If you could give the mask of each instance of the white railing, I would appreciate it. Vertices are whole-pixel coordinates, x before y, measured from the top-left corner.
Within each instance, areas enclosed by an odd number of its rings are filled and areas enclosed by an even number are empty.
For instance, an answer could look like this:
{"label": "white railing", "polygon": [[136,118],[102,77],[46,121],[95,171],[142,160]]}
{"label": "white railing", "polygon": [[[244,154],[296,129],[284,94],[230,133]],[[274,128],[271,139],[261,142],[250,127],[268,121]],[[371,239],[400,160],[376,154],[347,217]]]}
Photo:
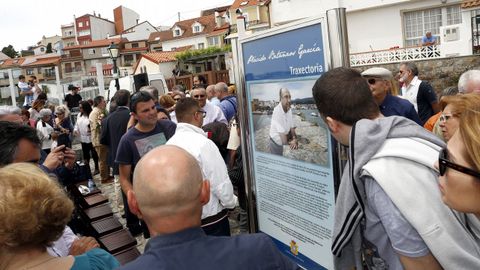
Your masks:
{"label": "white railing", "polygon": [[393,48],[388,50],[384,50],[350,54],[350,64],[352,67],[376,64],[397,63],[407,61],[412,61],[428,59],[437,58],[441,57],[440,49],[440,45],[435,45],[431,46],[410,47],[406,48]]}

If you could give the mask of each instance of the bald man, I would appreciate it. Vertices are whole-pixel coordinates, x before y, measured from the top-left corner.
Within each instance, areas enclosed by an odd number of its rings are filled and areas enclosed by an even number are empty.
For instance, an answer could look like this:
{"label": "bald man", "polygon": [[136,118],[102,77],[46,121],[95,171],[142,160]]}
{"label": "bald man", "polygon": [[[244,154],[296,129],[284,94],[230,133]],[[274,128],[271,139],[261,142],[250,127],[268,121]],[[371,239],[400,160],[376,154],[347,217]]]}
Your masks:
{"label": "bald man", "polygon": [[219,106],[220,102],[220,101],[216,96],[215,89],[215,85],[210,85],[206,87],[207,98],[208,100],[212,105]]}
{"label": "bald man", "polygon": [[234,208],[237,202],[237,198],[234,194],[233,188],[226,165],[218,148],[213,141],[209,139],[202,128],[205,112],[201,110],[200,106],[196,100],[191,98],[185,98],[179,100],[176,104],[175,112],[178,121],[176,133],[167,141],[166,145],[175,145],[181,147],[194,156],[201,168],[203,177],[210,180],[211,187],[210,202],[203,207],[202,216],[202,227],[207,235],[226,236],[230,236],[230,228],[228,218],[228,209]]}
{"label": "bald man", "polygon": [[[179,269],[227,269],[231,270],[242,269],[301,269],[280,253],[269,237],[264,234],[246,234],[233,237],[223,237],[207,236],[201,228],[201,220],[202,206],[209,201],[210,189],[209,180],[203,180],[201,171],[194,157],[180,147],[169,145],[165,145],[153,149],[140,160],[134,173],[133,190],[128,191],[128,198],[129,204],[134,212],[147,223],[152,238],[148,242],[143,255],[120,269]],[[152,170],[158,173],[152,174]]]}

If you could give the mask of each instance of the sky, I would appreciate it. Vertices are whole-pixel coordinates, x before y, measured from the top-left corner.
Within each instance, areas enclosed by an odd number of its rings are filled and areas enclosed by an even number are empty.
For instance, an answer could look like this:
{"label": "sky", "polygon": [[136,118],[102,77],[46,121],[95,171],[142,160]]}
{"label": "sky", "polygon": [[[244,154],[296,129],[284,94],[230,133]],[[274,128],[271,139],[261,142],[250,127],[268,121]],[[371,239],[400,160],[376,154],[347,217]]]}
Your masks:
{"label": "sky", "polygon": [[170,26],[178,19],[178,11],[182,20],[199,17],[201,10],[222,6],[231,5],[235,0],[158,0],[154,1],[148,0],[79,0],[75,1],[67,0],[49,0],[45,1],[35,0],[24,0],[20,2],[12,1],[2,1],[0,11],[0,49],[11,44],[17,52],[28,47],[34,45],[41,40],[43,35],[47,37],[57,35],[61,35],[61,25],[69,24],[73,22],[74,15],[79,17],[88,13],[93,15],[94,12],[102,17],[113,21],[113,9],[121,5],[137,12],[140,16],[140,22],[147,20],[155,26],[163,25]]}
{"label": "sky", "polygon": [[[250,91],[251,99],[258,99],[261,101],[279,100],[279,92],[280,88],[285,88],[289,89],[291,96],[292,100],[303,98],[312,98],[312,87],[316,80],[307,79],[305,80],[286,81],[279,83],[275,82],[261,83],[255,83],[250,85]],[[273,89],[274,91],[270,91]]]}

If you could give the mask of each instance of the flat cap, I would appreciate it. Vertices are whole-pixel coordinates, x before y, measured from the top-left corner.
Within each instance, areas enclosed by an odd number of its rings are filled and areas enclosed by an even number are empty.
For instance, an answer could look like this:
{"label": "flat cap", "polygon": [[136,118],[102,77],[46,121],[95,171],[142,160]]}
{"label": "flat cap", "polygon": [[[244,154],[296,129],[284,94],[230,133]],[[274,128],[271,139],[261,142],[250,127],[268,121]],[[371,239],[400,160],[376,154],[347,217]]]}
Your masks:
{"label": "flat cap", "polygon": [[392,72],[387,69],[380,67],[373,67],[375,68],[370,68],[362,72],[361,75],[364,77],[373,77],[385,79],[389,79],[393,78]]}

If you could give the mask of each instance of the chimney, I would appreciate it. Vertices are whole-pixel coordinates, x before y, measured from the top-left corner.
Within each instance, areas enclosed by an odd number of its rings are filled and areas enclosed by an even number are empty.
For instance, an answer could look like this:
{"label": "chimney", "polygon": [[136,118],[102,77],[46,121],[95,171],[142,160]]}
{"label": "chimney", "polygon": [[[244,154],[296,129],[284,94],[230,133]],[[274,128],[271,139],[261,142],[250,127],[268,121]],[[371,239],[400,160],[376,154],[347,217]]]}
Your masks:
{"label": "chimney", "polygon": [[94,10],[93,12],[93,16],[96,17],[96,14]]}

